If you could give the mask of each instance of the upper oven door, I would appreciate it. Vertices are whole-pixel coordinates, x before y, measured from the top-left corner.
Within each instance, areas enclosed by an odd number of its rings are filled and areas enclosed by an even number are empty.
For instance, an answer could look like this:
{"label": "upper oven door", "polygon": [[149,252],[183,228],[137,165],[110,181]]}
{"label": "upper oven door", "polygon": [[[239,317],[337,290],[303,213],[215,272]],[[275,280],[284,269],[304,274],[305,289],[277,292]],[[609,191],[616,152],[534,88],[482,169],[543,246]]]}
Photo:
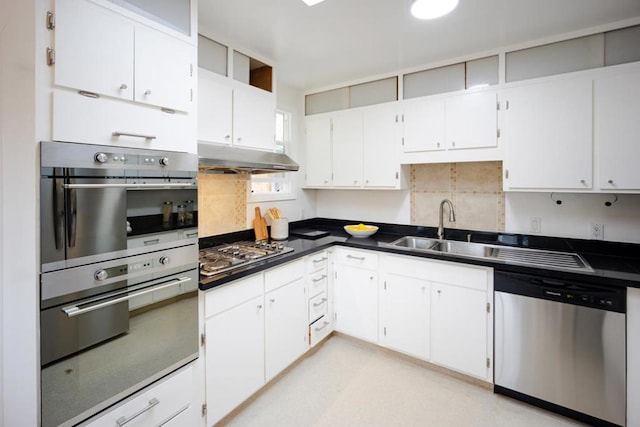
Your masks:
{"label": "upper oven door", "polygon": [[[123,186],[124,179],[101,177],[75,177],[73,169],[55,168],[52,173],[41,177],[41,261],[43,265],[84,257],[125,250],[127,246],[126,217],[126,190]],[[58,266],[51,264],[52,268],[68,267],[64,263]]]}

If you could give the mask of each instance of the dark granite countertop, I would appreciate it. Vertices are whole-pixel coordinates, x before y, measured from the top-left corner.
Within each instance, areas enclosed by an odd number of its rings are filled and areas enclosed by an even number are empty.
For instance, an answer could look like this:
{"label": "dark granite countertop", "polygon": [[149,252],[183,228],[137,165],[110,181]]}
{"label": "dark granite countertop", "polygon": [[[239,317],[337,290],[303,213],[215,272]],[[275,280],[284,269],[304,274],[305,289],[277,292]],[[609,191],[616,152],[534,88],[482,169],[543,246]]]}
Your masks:
{"label": "dark granite countertop", "polygon": [[[295,251],[279,256],[201,281],[200,290],[206,290],[293,260],[335,245],[434,259],[444,260],[492,267],[496,270],[517,272],[544,276],[558,279],[573,280],[619,287],[640,287],[640,245],[635,244],[502,233],[482,232],[471,230],[445,229],[445,239],[465,241],[470,233],[472,242],[536,249],[541,249],[579,253],[589,264],[594,271],[572,271],[556,270],[510,264],[495,260],[472,258],[434,252],[420,252],[391,247],[389,243],[403,236],[418,236],[436,238],[437,229],[433,227],[414,226],[367,222],[379,227],[378,232],[369,238],[353,238],[342,229],[344,225],[360,223],[357,221],[314,218],[290,223],[290,239],[281,242]],[[204,248],[242,240],[254,240],[253,229],[219,235],[200,239],[200,247]],[[315,239],[302,238],[293,234],[294,230],[320,230],[328,232],[327,236]]]}

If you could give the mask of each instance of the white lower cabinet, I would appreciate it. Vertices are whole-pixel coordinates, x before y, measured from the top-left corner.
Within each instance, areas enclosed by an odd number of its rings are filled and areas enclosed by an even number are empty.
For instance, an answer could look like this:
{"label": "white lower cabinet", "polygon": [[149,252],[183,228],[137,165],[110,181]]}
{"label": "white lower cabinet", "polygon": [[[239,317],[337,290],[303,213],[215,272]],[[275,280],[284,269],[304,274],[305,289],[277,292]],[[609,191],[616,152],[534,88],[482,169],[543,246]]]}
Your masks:
{"label": "white lower cabinet", "polygon": [[627,426],[640,426],[640,406],[636,403],[640,401],[640,366],[637,362],[640,358],[640,289],[636,288],[628,288],[627,293],[627,354],[626,358],[627,362]]}
{"label": "white lower cabinet", "polygon": [[135,427],[184,425],[197,426],[200,422],[200,403],[192,401],[193,391],[196,387],[193,380],[193,366],[188,366],[140,394],[140,395],[112,410],[87,424],[86,427],[109,427],[126,425]]}
{"label": "white lower cabinet", "polygon": [[379,307],[380,329],[380,344],[384,346],[486,381],[492,382],[493,321],[492,317],[493,277],[491,268],[403,256],[383,255],[380,261],[380,303]]}
{"label": "white lower cabinet", "polygon": [[[277,279],[273,286],[281,286],[265,294],[265,375],[267,383],[302,355],[308,348],[307,330],[308,332],[307,299],[304,274],[304,260],[301,259],[283,267],[279,267],[276,272],[281,271],[285,274]],[[270,274],[273,271],[267,271],[265,275],[265,286],[269,287]],[[284,280],[286,285],[281,285]]]}
{"label": "white lower cabinet", "polygon": [[304,353],[309,347],[307,338],[308,326],[304,260],[302,259],[215,288],[207,292],[205,298],[205,337],[207,425],[214,425]]}
{"label": "white lower cabinet", "polygon": [[263,275],[258,274],[208,292],[206,296],[206,343],[205,347],[206,375],[207,424],[212,426],[264,385],[264,320]]}
{"label": "white lower cabinet", "polygon": [[364,340],[376,343],[378,338],[378,255],[372,252],[343,248],[336,248],[334,262],[335,275],[334,280],[335,330]]}
{"label": "white lower cabinet", "polygon": [[433,283],[431,289],[431,360],[435,363],[478,378],[487,379],[491,377],[490,351],[488,347],[488,330],[490,315],[487,310],[487,290],[472,289],[461,286]]}

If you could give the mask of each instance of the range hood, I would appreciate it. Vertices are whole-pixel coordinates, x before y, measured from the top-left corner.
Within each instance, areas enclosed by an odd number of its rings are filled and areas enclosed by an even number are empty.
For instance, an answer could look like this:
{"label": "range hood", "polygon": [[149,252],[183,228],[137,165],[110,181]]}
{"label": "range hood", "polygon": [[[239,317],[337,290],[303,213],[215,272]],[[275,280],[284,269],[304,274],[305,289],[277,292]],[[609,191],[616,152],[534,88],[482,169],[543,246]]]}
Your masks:
{"label": "range hood", "polygon": [[207,173],[237,173],[254,174],[298,171],[300,166],[285,154],[250,149],[238,148],[229,146],[198,143],[199,171]]}

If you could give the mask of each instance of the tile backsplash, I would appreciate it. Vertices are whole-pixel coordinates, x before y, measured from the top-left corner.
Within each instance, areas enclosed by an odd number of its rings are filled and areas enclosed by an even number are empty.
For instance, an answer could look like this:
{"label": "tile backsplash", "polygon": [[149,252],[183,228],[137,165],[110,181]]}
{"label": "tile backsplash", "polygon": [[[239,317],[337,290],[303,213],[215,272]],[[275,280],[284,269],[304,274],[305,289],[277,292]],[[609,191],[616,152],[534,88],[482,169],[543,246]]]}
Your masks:
{"label": "tile backsplash", "polygon": [[219,174],[208,174],[200,173],[198,179],[198,218],[199,236],[204,237],[237,231],[246,229],[247,219],[247,193],[251,175]]}
{"label": "tile backsplash", "polygon": [[448,208],[445,206],[444,228],[474,229],[488,231],[505,231],[505,209],[504,194],[502,190],[502,163],[498,161],[489,162],[448,163],[411,165],[410,172],[410,199],[411,211],[410,216],[412,224],[428,226],[438,226],[440,202],[447,197],[453,203],[456,216],[456,223],[448,223]]}

